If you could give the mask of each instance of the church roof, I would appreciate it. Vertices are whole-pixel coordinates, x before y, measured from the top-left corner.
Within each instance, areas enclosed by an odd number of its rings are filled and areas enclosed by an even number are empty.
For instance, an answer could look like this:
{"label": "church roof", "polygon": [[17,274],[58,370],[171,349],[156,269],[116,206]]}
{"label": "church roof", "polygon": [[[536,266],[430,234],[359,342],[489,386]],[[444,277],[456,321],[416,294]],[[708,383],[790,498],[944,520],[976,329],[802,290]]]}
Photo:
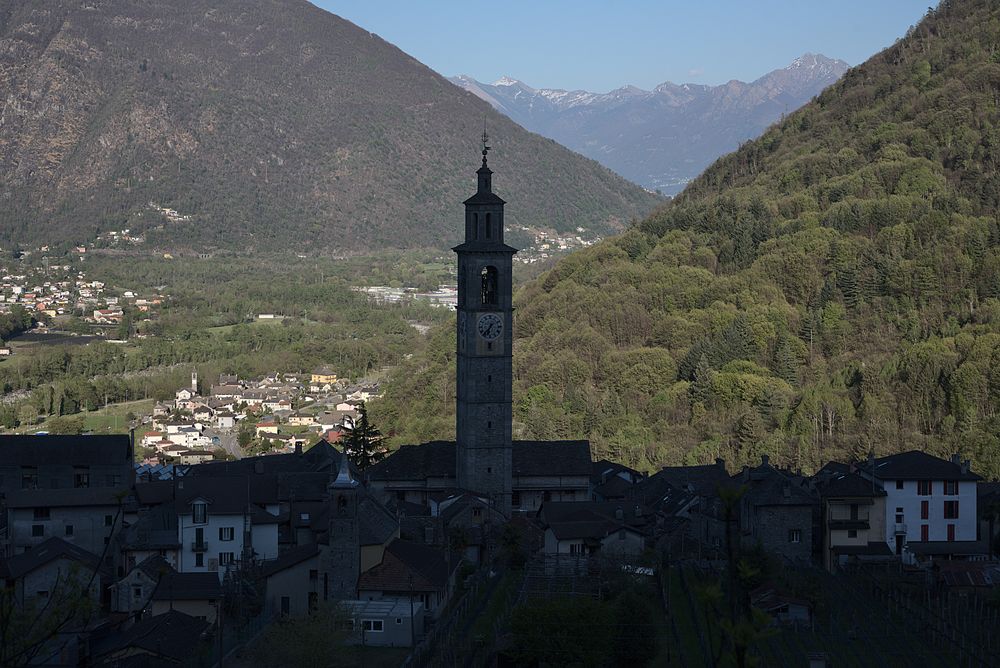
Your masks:
{"label": "church roof", "polygon": [[499,243],[495,241],[490,241],[483,240],[479,241],[468,241],[454,247],[452,250],[456,252],[494,252],[517,253],[519,250],[504,243]]}
{"label": "church roof", "polygon": [[502,205],[507,202],[494,193],[490,192],[477,192],[476,194],[470,197],[463,202],[466,205]]}
{"label": "church roof", "polygon": [[[589,440],[568,440],[564,441],[512,441],[512,464],[514,476],[590,476],[592,466]],[[456,473],[455,441],[433,441],[424,444],[403,446],[386,458],[368,469],[367,474],[371,480],[387,481],[392,480],[423,480],[429,478],[454,478]]]}

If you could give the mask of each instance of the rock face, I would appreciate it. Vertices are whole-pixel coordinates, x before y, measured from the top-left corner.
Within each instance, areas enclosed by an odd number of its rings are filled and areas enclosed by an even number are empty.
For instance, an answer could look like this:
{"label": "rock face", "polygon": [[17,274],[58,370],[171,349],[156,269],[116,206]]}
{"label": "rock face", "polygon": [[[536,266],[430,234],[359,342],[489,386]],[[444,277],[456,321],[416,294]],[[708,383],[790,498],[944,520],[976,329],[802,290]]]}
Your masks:
{"label": "rock face", "polygon": [[[84,242],[102,230],[128,228],[145,234],[149,243],[207,248],[259,247],[349,251],[382,247],[445,246],[457,240],[462,202],[485,118],[492,136],[498,190],[511,200],[509,223],[606,233],[649,211],[658,200],[597,164],[527,132],[378,37],[303,0],[0,0],[0,246],[37,241]],[[169,218],[161,213],[166,207],[178,213]]]}
{"label": "rock face", "polygon": [[784,114],[794,111],[840,77],[848,68],[845,62],[807,53],[785,68],[771,72],[750,84],[734,80],[719,86],[663,83],[650,92],[628,85],[605,94],[534,88],[507,76],[492,84],[484,84],[464,76],[451,78],[452,82],[486,101],[528,129],[551,138],[599,162],[636,183],[674,195],[718,157],[737,148],[740,143],[754,138]]}

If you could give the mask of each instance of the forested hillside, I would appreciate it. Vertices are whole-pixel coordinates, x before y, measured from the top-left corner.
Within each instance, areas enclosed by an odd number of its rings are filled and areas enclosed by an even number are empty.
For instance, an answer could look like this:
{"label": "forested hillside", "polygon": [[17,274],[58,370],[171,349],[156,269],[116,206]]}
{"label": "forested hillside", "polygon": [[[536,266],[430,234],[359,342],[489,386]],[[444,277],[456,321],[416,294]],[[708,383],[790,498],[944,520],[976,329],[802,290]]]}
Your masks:
{"label": "forested hillside", "polygon": [[601,236],[647,214],[660,200],[592,161],[525,130],[377,36],[303,0],[0,0],[0,246],[89,242],[101,231],[129,229],[155,248],[370,252],[382,248],[445,247],[458,240],[459,203],[471,193],[484,119],[489,125],[497,160],[511,166],[496,178],[499,190],[520,204],[511,207],[508,223],[568,231],[584,226],[591,236]]}
{"label": "forested hillside", "polygon": [[[719,160],[678,198],[620,237],[572,255],[518,293],[515,327],[515,419],[522,434],[534,437],[590,437],[596,452],[642,468],[725,457],[732,467],[756,460],[764,452],[780,463],[813,470],[829,459],[921,448],[941,456],[961,451],[983,475],[1000,476],[1000,112],[1000,6],[991,0],[945,1],[899,42],[851,71],[814,101],[738,151]],[[451,434],[453,335],[441,332],[429,357],[411,361],[374,415],[401,442]]]}

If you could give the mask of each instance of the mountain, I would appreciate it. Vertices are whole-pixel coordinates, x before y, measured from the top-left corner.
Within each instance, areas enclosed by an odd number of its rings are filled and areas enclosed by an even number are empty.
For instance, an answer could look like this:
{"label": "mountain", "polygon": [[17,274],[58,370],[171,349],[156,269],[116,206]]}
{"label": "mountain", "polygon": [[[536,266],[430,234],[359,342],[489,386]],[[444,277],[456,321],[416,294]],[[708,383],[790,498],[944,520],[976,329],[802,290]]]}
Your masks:
{"label": "mountain", "polygon": [[196,248],[366,250],[382,247],[445,246],[457,240],[462,201],[472,190],[485,118],[492,140],[497,190],[513,202],[507,223],[566,231],[580,227],[601,235],[647,213],[660,200],[593,162],[526,131],[382,39],[303,0],[0,0],[0,246],[31,242],[82,242],[112,228],[146,232],[150,244]]}
{"label": "mountain", "polygon": [[[829,460],[922,449],[942,457],[959,452],[983,477],[1000,477],[1000,58],[1000,9],[993,0],[950,0],[931,12],[900,41],[849,72],[810,103],[710,167],[678,197],[626,233],[565,257],[516,295],[514,396],[516,433],[519,438],[591,438],[595,453],[648,469],[671,463],[707,463],[720,456],[737,469],[769,453],[774,463],[814,471]],[[405,364],[372,417],[398,442],[451,435],[454,333],[436,333],[429,352]]]}
{"label": "mountain", "polygon": [[732,81],[719,86],[663,83],[650,92],[629,85],[604,94],[553,89],[536,89],[507,76],[492,84],[482,84],[466,76],[452,77],[450,81],[486,101],[524,127],[552,139],[599,162],[632,181],[673,195],[720,156],[737,148],[743,142],[759,136],[768,126],[801,106],[839,78],[848,69],[846,62],[808,53],[782,69],[773,71],[751,83]]}

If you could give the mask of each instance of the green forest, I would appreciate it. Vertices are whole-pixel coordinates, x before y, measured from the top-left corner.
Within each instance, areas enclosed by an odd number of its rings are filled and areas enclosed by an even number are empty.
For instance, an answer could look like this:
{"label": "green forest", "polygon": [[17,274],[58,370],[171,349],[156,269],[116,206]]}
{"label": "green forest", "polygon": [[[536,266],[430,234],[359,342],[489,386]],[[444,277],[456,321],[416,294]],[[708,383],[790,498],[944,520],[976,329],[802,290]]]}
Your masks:
{"label": "green forest", "polygon": [[[569,256],[516,294],[514,373],[515,438],[590,438],[595,458],[606,456],[648,471],[662,465],[705,463],[722,456],[732,470],[769,454],[773,462],[812,471],[830,460],[921,449],[943,457],[958,451],[985,477],[1000,477],[1000,9],[991,0],[944,1],[894,45],[855,68],[811,102],[735,152],[720,159],[678,197],[620,236]],[[449,324],[433,334],[429,346],[396,372],[384,400],[370,406],[373,419],[395,444],[454,436],[454,336]]]}

